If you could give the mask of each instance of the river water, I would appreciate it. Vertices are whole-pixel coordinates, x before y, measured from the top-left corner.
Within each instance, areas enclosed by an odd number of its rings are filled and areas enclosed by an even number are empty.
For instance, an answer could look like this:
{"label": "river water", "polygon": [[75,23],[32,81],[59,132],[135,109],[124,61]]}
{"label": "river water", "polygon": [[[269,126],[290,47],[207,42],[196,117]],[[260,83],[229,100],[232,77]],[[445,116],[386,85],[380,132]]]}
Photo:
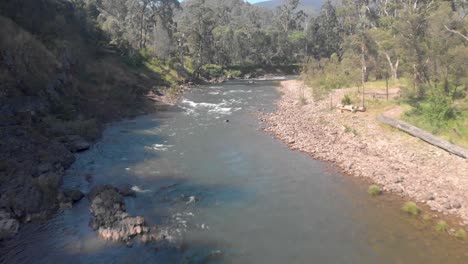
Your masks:
{"label": "river water", "polygon": [[[253,84],[242,81],[234,81],[218,86],[201,86],[184,95],[178,106],[162,112],[116,123],[106,129],[101,140],[89,151],[81,154],[64,179],[65,187],[79,188],[85,193],[95,184],[132,185],[137,192],[137,198],[126,198],[127,210],[131,215],[142,215],[150,225],[157,225],[169,233],[170,242],[154,245],[141,245],[137,243],[131,248],[118,243],[100,241],[88,226],[89,216],[88,202],[85,198],[73,208],[60,213],[47,223],[25,225],[15,238],[2,244],[0,262],[9,263],[468,263],[466,245],[443,234],[437,234],[420,225],[418,221],[399,212],[400,201],[382,201],[387,198],[370,198],[366,192],[366,185],[340,173],[329,164],[314,160],[305,154],[293,151],[260,130],[260,126],[254,113],[259,110],[267,112],[274,110],[274,101],[280,96],[275,88],[279,82],[272,80],[260,80]],[[94,175],[90,183],[85,179],[87,174]]]}

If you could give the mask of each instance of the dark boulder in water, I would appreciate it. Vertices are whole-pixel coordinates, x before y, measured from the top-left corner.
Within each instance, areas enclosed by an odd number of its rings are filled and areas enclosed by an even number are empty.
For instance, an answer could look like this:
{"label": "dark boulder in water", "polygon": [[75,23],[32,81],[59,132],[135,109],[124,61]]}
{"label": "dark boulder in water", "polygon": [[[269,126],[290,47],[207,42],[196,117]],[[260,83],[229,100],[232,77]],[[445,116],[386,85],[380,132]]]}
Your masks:
{"label": "dark boulder in water", "polygon": [[91,204],[90,209],[92,216],[90,221],[90,225],[99,235],[102,239],[116,241],[128,241],[137,236],[144,242],[156,239],[156,235],[151,233],[149,228],[145,223],[145,219],[140,216],[132,217],[126,212],[125,203],[122,195],[118,189],[109,185],[95,186],[88,195],[88,198]]}

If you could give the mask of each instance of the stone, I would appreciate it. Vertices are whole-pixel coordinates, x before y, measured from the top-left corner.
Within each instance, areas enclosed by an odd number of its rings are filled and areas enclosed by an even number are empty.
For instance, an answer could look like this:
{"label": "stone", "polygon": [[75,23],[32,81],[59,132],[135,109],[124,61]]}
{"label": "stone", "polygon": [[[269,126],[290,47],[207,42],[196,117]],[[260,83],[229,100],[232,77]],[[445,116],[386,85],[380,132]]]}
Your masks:
{"label": "stone", "polygon": [[[131,217],[125,210],[125,204],[121,190],[109,185],[102,185],[93,188],[88,195],[91,204],[90,209],[92,217],[89,224],[99,235],[103,240],[123,241],[128,242],[136,236],[140,236],[150,228],[145,225],[145,220],[142,216]],[[149,241],[151,237],[147,236],[145,240]]]}
{"label": "stone", "polygon": [[462,207],[460,203],[456,201],[452,201],[451,203],[451,207],[455,209],[460,209]]}
{"label": "stone", "polygon": [[435,200],[435,196],[431,193],[428,193],[423,196],[423,200],[428,201],[430,201]]}

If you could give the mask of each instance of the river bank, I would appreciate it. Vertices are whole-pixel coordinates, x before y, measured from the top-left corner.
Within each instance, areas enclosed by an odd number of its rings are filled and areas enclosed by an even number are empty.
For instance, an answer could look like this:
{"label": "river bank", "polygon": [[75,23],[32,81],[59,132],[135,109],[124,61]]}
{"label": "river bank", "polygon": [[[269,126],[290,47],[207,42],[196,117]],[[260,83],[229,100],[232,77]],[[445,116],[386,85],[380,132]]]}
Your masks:
{"label": "river bank", "polygon": [[265,131],[270,133],[284,142],[291,148],[305,152],[317,159],[333,162],[347,174],[359,177],[365,177],[382,186],[384,191],[410,197],[416,201],[427,204],[432,210],[447,215],[452,215],[460,218],[460,225],[468,225],[468,195],[466,191],[468,187],[468,161],[457,157],[405,134],[391,130],[384,126],[378,124],[373,114],[368,112],[362,113],[339,112],[335,109],[330,111],[330,103],[327,99],[321,100],[314,100],[311,90],[304,86],[299,80],[282,81],[280,90],[282,94],[281,98],[277,103],[277,111],[269,114],[261,114],[260,118],[266,125]]}

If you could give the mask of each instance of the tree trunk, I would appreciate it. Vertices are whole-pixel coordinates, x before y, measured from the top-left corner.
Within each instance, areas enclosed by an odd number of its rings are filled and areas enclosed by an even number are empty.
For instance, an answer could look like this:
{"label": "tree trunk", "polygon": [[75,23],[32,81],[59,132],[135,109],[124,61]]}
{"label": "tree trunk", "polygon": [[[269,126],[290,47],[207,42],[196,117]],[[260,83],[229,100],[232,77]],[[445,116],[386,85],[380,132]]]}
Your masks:
{"label": "tree trunk", "polygon": [[429,133],[414,126],[408,124],[402,121],[398,120],[382,115],[377,117],[378,121],[391,126],[399,129],[428,143],[435,146],[445,150],[450,153],[456,155],[465,159],[468,159],[468,150],[459,146],[452,144]]}
{"label": "tree trunk", "polygon": [[388,53],[386,52],[385,51],[385,56],[390,67],[392,74],[392,79],[396,80],[397,78],[398,80],[398,72],[399,60],[398,58],[394,65]]}

